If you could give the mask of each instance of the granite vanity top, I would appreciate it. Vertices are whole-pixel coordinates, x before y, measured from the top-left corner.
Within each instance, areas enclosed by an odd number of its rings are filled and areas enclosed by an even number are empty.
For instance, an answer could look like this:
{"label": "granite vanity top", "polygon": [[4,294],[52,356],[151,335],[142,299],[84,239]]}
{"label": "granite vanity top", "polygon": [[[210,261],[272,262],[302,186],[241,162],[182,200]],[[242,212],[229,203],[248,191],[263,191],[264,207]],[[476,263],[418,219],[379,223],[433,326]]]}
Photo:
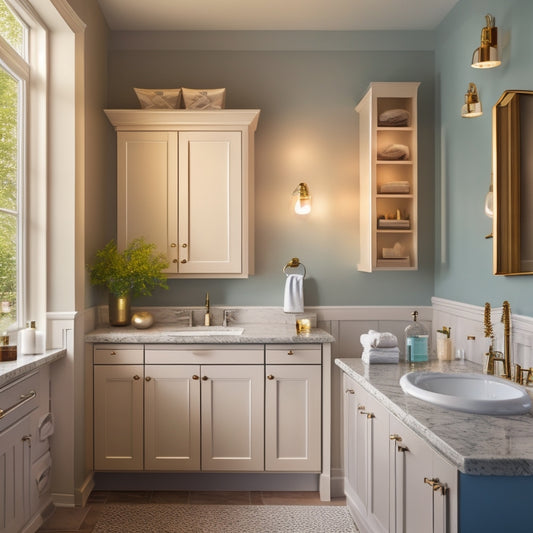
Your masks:
{"label": "granite vanity top", "polygon": [[408,363],[392,364],[365,364],[359,359],[336,359],[334,363],[377,399],[402,422],[427,442],[460,471],[467,474],[482,475],[505,475],[512,476],[533,475],[533,413],[504,417],[472,414],[446,409],[418,399],[404,393],[399,384],[399,380],[402,375],[413,370],[454,373],[471,372],[482,372],[481,366],[467,361],[462,362],[432,361],[425,363],[417,363],[414,369]]}
{"label": "granite vanity top", "polygon": [[147,329],[137,329],[131,326],[119,327],[107,327],[94,330],[85,336],[85,341],[91,343],[140,343],[144,344],[157,343],[180,344],[249,344],[272,343],[308,344],[313,343],[329,343],[334,342],[335,338],[325,331],[317,328],[311,329],[310,333],[297,335],[294,324],[232,324],[232,327],[242,327],[245,331],[240,335],[221,335],[195,336],[193,327],[190,336],[174,336],[170,334],[178,328],[169,325],[152,327]]}
{"label": "granite vanity top", "polygon": [[18,355],[16,360],[12,361],[6,361],[0,362],[0,387],[40,367],[51,363],[65,356],[67,351],[64,349],[55,349],[53,350],[49,350],[42,354],[32,355]]}

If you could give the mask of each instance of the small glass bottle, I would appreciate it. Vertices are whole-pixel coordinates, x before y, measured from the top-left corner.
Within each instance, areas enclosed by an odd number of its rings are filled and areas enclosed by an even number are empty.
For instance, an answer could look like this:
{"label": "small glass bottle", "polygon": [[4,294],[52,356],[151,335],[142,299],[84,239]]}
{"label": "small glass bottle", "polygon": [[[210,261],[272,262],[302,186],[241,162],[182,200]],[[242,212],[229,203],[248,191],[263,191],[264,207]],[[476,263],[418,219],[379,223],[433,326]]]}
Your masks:
{"label": "small glass bottle", "polygon": [[419,362],[424,362],[428,361],[428,334],[425,328],[421,323],[417,321],[418,313],[416,310],[411,313],[413,320],[405,329],[406,344],[405,349],[405,358],[406,362],[414,363]]}
{"label": "small glass bottle", "polygon": [[17,345],[9,345],[9,336],[5,334],[0,337],[0,361],[4,362],[5,361],[13,361],[17,359]]}

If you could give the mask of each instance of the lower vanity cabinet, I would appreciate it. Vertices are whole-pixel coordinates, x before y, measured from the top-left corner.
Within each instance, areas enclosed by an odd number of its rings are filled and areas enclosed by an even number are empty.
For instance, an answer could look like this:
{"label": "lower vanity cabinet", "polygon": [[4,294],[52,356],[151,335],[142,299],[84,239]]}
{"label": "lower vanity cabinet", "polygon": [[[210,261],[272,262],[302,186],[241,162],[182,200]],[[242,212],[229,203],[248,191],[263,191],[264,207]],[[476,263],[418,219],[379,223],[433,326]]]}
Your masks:
{"label": "lower vanity cabinet", "polygon": [[[94,436],[95,470],[236,471],[263,471],[264,465],[264,347],[228,346],[176,346],[162,345],[116,346],[96,345],[94,352],[94,409],[95,421]],[[138,361],[144,358],[144,364],[128,364]],[[104,364],[111,360],[116,364]]]}
{"label": "lower vanity cabinet", "polygon": [[345,490],[348,505],[358,518],[362,531],[381,532],[388,532],[390,525],[389,484],[390,480],[389,455],[389,415],[387,410],[383,407],[353,380],[344,373],[343,377],[344,403],[344,424]]}
{"label": "lower vanity cabinet", "polygon": [[373,396],[362,388],[357,382],[343,373],[344,409],[344,463],[345,477],[344,484],[347,504],[362,533],[457,533],[457,471],[425,442],[396,418]]}
{"label": "lower vanity cabinet", "polygon": [[94,465],[96,470],[143,470],[143,416],[144,390],[144,351],[142,346],[132,345],[97,345],[94,350]]}
{"label": "lower vanity cabinet", "polygon": [[391,531],[398,533],[457,533],[457,470],[448,463],[424,441],[391,414],[390,422],[391,506],[391,513],[393,520]]}
{"label": "lower vanity cabinet", "polygon": [[297,347],[290,345],[268,345],[266,350],[265,417],[265,471],[316,472],[321,471],[321,411],[322,397],[321,392],[322,366],[321,345],[308,345],[304,347]]}

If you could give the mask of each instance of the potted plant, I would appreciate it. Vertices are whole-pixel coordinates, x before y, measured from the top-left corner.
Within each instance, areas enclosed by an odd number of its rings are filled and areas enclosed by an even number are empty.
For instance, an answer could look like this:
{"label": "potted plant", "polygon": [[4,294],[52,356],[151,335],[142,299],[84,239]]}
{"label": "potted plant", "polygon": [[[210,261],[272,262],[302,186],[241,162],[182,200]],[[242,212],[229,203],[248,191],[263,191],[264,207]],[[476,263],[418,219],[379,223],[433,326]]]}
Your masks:
{"label": "potted plant", "polygon": [[88,266],[92,285],[104,285],[109,290],[109,316],[110,324],[115,326],[128,325],[131,319],[130,314],[130,305],[131,297],[142,295],[151,295],[152,290],[157,287],[168,289],[166,278],[163,272],[170,264],[164,254],[155,254],[155,244],[147,243],[142,237],[132,240],[123,251],[119,251],[114,240],[110,241],[105,247],[97,251],[94,264]]}

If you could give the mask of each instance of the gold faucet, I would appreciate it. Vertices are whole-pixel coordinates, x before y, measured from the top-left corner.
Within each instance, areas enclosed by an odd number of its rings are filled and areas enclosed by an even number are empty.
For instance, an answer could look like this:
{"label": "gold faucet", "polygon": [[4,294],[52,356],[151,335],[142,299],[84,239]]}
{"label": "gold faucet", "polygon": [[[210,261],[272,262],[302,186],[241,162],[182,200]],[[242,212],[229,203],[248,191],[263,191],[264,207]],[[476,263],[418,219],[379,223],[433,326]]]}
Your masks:
{"label": "gold faucet", "polygon": [[493,350],[493,344],[494,338],[492,325],[490,321],[490,304],[486,302],[485,307],[484,321],[485,329],[485,336],[491,338],[491,344],[488,353],[486,353],[488,360],[486,369],[487,374],[494,375],[495,367],[494,363],[498,361],[502,362],[504,367],[502,377],[510,380],[512,379],[511,364],[510,333],[510,305],[508,301],[504,301],[501,320],[504,325],[504,351],[502,352]]}

